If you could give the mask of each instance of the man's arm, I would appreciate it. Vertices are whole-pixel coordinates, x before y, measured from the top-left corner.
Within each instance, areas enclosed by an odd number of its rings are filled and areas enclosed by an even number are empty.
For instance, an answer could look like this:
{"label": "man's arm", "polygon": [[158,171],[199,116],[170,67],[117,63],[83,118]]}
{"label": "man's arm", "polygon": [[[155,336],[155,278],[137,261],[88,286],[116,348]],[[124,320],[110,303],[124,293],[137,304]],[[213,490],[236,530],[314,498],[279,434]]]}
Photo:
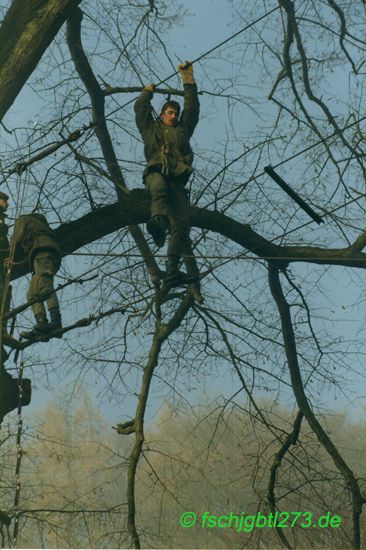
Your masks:
{"label": "man's arm", "polygon": [[199,103],[196,83],[193,74],[193,69],[192,64],[188,63],[179,65],[178,69],[179,69],[184,88],[184,107],[181,118],[182,126],[185,133],[190,139],[198,122],[199,118]]}
{"label": "man's arm", "polygon": [[148,84],[142,91],[136,100],[134,106],[137,127],[141,135],[143,136],[147,128],[153,124],[154,120],[152,114],[152,110],[151,101],[155,88],[155,84]]}

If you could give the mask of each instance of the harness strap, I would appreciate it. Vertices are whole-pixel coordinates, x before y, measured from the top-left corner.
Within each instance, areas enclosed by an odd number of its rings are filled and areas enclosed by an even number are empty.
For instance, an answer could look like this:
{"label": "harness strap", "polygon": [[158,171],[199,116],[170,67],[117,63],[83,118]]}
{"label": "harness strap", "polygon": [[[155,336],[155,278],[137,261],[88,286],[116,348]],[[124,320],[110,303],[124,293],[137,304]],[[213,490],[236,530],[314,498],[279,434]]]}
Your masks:
{"label": "harness strap", "polygon": [[161,146],[162,171],[161,169],[163,175],[167,176],[169,173],[169,164],[167,154],[168,156],[169,150],[169,145],[165,143]]}

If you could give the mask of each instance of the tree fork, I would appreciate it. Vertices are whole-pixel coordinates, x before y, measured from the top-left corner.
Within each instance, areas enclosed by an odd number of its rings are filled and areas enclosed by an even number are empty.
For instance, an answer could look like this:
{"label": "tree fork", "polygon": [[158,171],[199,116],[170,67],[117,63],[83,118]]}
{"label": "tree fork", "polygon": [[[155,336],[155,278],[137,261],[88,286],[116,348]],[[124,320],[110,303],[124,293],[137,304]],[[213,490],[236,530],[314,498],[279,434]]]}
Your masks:
{"label": "tree fork", "polygon": [[[107,167],[115,187],[118,199],[122,203],[129,192],[126,185],[125,181],[116,156],[105,118],[105,100],[103,92],[94,74],[82,47],[81,36],[81,25],[83,13],[77,6],[72,12],[67,22],[67,41],[70,52],[77,71],[90,97],[92,106],[92,113],[95,130]],[[148,244],[140,228],[134,224],[129,224],[128,228],[136,244],[142,255],[154,285],[159,279],[159,270],[156,262]]]}
{"label": "tree fork", "polygon": [[[279,451],[275,455],[270,471],[270,478],[268,486],[267,499],[269,503],[272,513],[275,513],[276,507],[275,486],[276,484],[277,472],[281,465],[282,460],[292,445],[296,445],[300,432],[302,420],[304,416],[303,411],[298,411],[293,426],[292,432],[288,434]],[[287,548],[292,549],[282,529],[276,526],[276,531],[280,539]]]}
{"label": "tree fork", "polygon": [[279,276],[279,269],[269,262],[268,273],[270,290],[279,311],[286,354],[292,387],[299,409],[304,415],[308,423],[315,434],[318,440],[331,457],[337,469],[341,472],[350,491],[352,499],[353,529],[353,544],[355,550],[360,550],[360,516],[362,512],[362,506],[365,500],[362,496],[358,482],[352,471],[344,460],[331,440],[315,416],[311,408],[304,390],[300,368],[298,361],[295,337],[291,319],[290,308],[284,296]]}
{"label": "tree fork", "polygon": [[[270,261],[272,260],[283,266],[293,262],[307,262],[322,265],[330,265],[366,269],[366,254],[360,251],[366,244],[366,231],[362,232],[352,245],[344,248],[330,249],[312,246],[284,246],[275,244],[252,229],[250,225],[241,223],[230,217],[217,211],[212,211],[203,208],[191,207],[190,212],[191,226],[215,232],[227,238],[253,253],[257,257]],[[101,207],[80,217],[79,219],[62,224],[53,231],[61,248],[62,257],[69,255],[88,244],[125,227],[129,228],[137,224],[144,223],[149,219],[150,200],[147,191],[143,189],[132,189],[125,197],[122,203],[116,203]],[[26,261],[23,265],[12,265],[11,281],[30,272]],[[147,248],[141,253],[144,260],[154,262],[159,273],[154,257],[142,232],[139,229],[144,244]]]}
{"label": "tree fork", "polygon": [[136,510],[135,491],[137,466],[142,453],[142,449],[144,440],[144,419],[150,386],[154,371],[158,363],[159,356],[162,345],[169,337],[180,325],[191,307],[193,303],[193,299],[188,292],[184,299],[173,316],[167,324],[162,324],[159,315],[156,321],[154,334],[152,344],[148,356],[148,362],[144,369],[140,392],[138,400],[134,422],[135,443],[130,455],[127,479],[127,497],[128,505],[127,526],[132,538],[133,542],[135,548],[141,548],[140,541],[136,526]]}

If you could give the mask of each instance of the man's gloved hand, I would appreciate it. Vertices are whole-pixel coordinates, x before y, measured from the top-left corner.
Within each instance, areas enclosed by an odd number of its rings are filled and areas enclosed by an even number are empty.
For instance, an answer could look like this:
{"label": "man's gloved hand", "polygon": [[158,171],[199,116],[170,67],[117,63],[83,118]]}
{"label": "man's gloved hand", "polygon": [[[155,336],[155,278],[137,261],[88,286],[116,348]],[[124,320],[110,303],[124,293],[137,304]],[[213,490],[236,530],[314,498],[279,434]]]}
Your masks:
{"label": "man's gloved hand", "polygon": [[183,84],[195,84],[195,80],[193,74],[193,67],[191,63],[187,61],[184,63],[179,65],[178,68],[179,71],[182,79]]}
{"label": "man's gloved hand", "polygon": [[151,91],[149,92],[154,93],[156,88],[156,85],[153,83],[151,83],[147,85],[144,88],[144,90]]}

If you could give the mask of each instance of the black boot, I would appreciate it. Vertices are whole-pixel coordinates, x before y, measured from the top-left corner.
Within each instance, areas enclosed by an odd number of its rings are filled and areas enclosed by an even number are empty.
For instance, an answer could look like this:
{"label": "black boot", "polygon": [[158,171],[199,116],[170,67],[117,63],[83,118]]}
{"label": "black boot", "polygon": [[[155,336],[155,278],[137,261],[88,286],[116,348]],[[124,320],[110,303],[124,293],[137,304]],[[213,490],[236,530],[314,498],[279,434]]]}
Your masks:
{"label": "black boot", "polygon": [[29,339],[33,339],[38,336],[46,335],[49,331],[49,324],[47,319],[45,313],[40,313],[35,315],[36,323],[36,324],[31,331],[27,332],[22,332],[21,335],[24,338]]}
{"label": "black boot", "polygon": [[165,245],[165,241],[166,235],[169,225],[168,219],[164,216],[155,216],[147,222],[146,226],[147,230],[153,239],[155,244],[160,248]]}
{"label": "black boot", "polygon": [[[48,326],[49,328],[49,332],[57,330],[62,328],[61,314],[58,308],[53,308],[49,310],[50,316],[50,322]],[[62,335],[58,336],[62,338]]]}
{"label": "black boot", "polygon": [[175,261],[167,260],[167,267],[166,276],[164,280],[164,286],[167,288],[173,288],[188,285],[197,282],[199,276],[195,275],[189,275],[179,270],[177,266]]}

